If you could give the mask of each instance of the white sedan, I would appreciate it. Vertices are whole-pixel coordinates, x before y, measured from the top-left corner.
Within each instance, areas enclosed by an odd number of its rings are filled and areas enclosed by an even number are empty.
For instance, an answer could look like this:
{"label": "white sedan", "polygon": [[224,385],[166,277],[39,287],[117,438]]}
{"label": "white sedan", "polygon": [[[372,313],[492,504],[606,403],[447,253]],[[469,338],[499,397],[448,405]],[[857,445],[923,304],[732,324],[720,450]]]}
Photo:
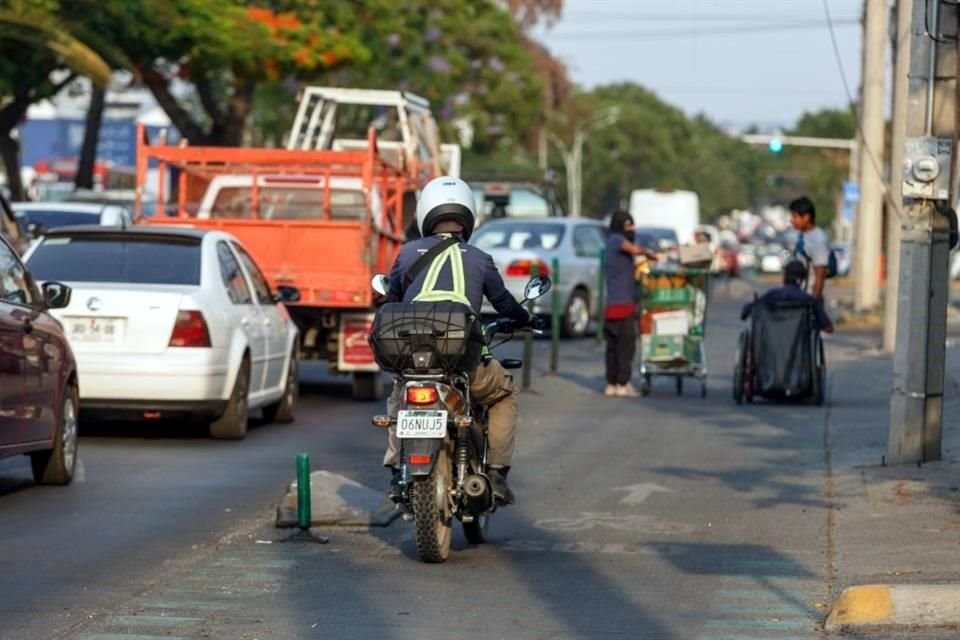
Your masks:
{"label": "white sedan", "polygon": [[234,237],[225,233],[184,228],[136,227],[127,229],[87,226],[52,230],[24,256],[36,279],[68,282],[73,289],[71,305],[56,312],[66,331],[77,360],[82,410],[105,414],[134,415],[149,419],[180,416],[210,419],[210,433],[214,438],[239,439],[246,435],[249,408],[261,408],[268,421],[292,422],[297,396],[297,330],[282,302],[294,302],[300,297],[297,289],[283,286],[275,296],[254,261]]}

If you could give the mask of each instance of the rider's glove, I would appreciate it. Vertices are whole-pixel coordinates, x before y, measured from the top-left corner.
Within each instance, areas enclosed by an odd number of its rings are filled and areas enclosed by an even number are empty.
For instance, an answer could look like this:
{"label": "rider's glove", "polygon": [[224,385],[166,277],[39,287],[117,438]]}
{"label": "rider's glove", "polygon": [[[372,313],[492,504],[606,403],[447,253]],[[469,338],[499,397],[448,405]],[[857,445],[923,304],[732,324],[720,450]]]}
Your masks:
{"label": "rider's glove", "polygon": [[548,323],[546,319],[532,313],[530,313],[528,324],[532,329],[537,330],[544,330],[548,328]]}

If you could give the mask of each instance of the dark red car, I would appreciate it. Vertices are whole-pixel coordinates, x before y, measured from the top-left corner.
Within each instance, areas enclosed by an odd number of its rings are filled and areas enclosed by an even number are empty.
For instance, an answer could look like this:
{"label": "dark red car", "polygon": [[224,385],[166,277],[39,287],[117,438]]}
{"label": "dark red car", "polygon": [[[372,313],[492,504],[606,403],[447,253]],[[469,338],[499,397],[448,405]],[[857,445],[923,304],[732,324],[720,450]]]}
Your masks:
{"label": "dark red car", "polygon": [[47,310],[68,306],[71,289],[61,283],[49,282],[39,288],[9,243],[0,237],[0,458],[23,454],[30,455],[35,481],[45,484],[68,484],[72,479],[77,457],[78,382],[74,357],[59,322],[49,314]]}

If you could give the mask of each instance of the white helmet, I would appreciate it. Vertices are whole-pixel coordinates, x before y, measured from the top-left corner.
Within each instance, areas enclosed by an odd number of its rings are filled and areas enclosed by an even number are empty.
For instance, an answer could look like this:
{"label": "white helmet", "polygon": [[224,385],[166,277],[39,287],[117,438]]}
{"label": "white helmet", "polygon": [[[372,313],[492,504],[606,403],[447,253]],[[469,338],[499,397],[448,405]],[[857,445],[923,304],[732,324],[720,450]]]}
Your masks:
{"label": "white helmet", "polygon": [[476,217],[474,196],[470,187],[464,181],[454,177],[442,176],[432,180],[422,190],[417,205],[416,215],[418,227],[423,237],[431,235],[436,224],[443,221],[454,221],[462,225],[464,229],[463,235],[465,240],[469,240],[475,226]]}

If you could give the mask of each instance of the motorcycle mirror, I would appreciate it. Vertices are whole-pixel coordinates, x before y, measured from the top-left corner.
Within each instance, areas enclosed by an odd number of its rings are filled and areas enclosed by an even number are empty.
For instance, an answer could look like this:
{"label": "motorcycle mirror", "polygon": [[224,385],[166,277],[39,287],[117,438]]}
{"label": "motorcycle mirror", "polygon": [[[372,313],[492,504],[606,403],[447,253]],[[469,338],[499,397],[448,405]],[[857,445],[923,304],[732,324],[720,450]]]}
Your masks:
{"label": "motorcycle mirror", "polygon": [[539,298],[546,294],[552,287],[552,282],[548,276],[540,275],[531,279],[526,286],[524,293],[525,301],[531,301]]}
{"label": "motorcycle mirror", "polygon": [[387,276],[383,274],[377,274],[372,279],[371,285],[374,291],[375,291],[381,295],[386,296],[389,289],[389,280]]}

